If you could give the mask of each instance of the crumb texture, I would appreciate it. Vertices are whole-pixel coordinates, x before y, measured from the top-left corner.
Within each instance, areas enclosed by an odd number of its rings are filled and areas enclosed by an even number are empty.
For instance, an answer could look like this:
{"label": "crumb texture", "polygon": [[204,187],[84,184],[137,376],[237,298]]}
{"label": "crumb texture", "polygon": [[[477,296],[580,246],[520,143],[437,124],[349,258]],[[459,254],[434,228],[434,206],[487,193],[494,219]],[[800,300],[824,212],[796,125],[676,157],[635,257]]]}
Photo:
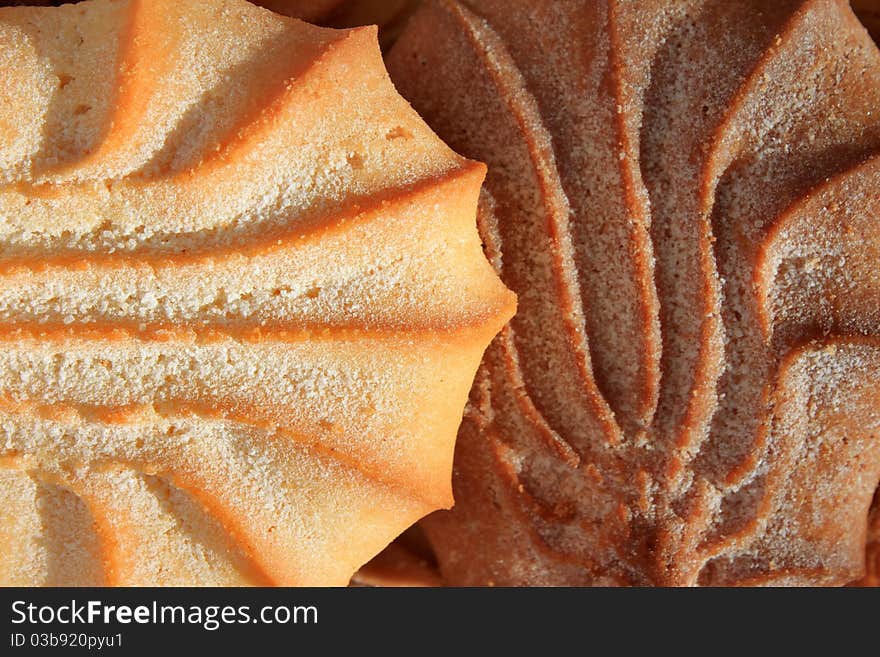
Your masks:
{"label": "crumb texture", "polygon": [[486,260],[474,219],[485,167],[455,155],[398,95],[385,72],[374,29],[330,30],[282,17],[240,0],[93,0],[54,8],[0,8],[0,583],[24,585],[346,585],[352,573],[421,515],[452,504],[450,477],[454,439],[474,373],[487,344],[513,313],[514,299]]}
{"label": "crumb texture", "polygon": [[456,507],[423,522],[446,580],[453,584],[679,585],[844,584],[863,577],[869,540],[869,571],[876,578],[877,510],[868,515],[880,476],[880,125],[880,54],[844,0],[690,0],[426,1],[388,56],[392,80],[430,125],[457,151],[490,164],[478,219],[489,259],[519,299],[519,312],[490,347],[477,376],[456,448],[454,487]]}

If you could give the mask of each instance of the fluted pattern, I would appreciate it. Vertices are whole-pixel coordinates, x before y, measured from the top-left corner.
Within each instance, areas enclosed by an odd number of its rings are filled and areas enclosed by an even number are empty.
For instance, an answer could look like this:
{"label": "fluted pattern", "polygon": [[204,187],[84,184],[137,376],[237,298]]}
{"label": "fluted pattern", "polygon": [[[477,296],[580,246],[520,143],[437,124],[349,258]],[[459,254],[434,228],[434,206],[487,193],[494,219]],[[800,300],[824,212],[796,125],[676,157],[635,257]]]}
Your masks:
{"label": "fluted pattern", "polygon": [[479,220],[488,254],[505,282],[519,295],[519,312],[490,348],[479,371],[456,449],[455,510],[435,514],[424,523],[447,581],[454,584],[844,584],[863,574],[868,510],[880,477],[880,226],[880,113],[880,54],[843,0],[534,1],[428,0],[389,55],[388,67],[399,90],[454,149],[490,164]]}
{"label": "fluted pattern", "polygon": [[452,503],[449,480],[456,427],[484,347],[513,312],[513,302],[482,254],[474,217],[484,168],[452,153],[398,96],[384,71],[374,29],[334,32],[277,16],[243,1],[93,0],[57,8],[0,9],[0,415],[0,584],[346,584],[352,572],[420,516]]}

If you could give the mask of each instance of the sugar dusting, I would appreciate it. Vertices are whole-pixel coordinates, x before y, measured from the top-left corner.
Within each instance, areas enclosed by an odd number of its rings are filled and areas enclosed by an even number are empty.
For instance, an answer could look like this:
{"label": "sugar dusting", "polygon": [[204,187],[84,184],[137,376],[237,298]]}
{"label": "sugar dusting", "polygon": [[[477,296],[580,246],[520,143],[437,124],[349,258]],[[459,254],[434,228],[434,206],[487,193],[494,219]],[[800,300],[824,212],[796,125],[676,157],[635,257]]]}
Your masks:
{"label": "sugar dusting", "polygon": [[448,581],[459,584],[843,584],[861,575],[868,508],[880,478],[877,379],[880,339],[877,205],[880,86],[880,54],[844,3],[820,0],[771,3],[710,0],[632,2],[428,1],[390,54],[389,68],[398,87],[453,149],[490,164],[483,236],[504,281],[521,296],[520,313],[483,359],[479,404],[472,404],[458,440],[454,511],[433,515],[425,525]]}

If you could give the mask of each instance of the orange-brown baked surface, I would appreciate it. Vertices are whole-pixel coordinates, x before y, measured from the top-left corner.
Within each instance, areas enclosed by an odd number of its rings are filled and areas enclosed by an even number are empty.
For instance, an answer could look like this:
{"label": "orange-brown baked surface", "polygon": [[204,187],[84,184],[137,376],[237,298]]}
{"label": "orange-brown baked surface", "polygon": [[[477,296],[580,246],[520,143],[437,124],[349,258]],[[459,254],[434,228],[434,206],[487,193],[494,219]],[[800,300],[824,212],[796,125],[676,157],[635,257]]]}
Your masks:
{"label": "orange-brown baked surface", "polygon": [[750,1],[646,1],[428,0],[391,51],[387,62],[398,89],[454,149],[490,164],[479,221],[492,264],[519,297],[519,312],[490,347],[478,374],[456,449],[453,511],[434,514],[424,524],[446,581],[453,584],[618,584],[657,585],[845,584],[864,574],[869,510],[880,476],[880,133],[880,54],[844,0]]}
{"label": "orange-brown baked surface", "polygon": [[0,583],[28,585],[167,584],[346,584],[354,571],[421,515],[451,504],[450,475],[454,437],[482,351],[513,311],[514,302],[482,254],[474,213],[485,167],[455,155],[396,93],[383,67],[374,28],[326,31],[240,1],[92,0],[56,8],[0,8],[0,569]]}

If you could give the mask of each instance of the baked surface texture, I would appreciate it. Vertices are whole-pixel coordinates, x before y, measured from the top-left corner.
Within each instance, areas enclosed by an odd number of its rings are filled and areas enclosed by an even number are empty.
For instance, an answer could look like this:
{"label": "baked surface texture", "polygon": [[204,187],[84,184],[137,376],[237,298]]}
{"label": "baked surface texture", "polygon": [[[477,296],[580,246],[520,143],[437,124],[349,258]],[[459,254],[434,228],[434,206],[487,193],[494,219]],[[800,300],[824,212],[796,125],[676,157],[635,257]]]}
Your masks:
{"label": "baked surface texture", "polygon": [[478,219],[490,260],[519,299],[519,312],[486,352],[456,447],[453,511],[435,513],[423,523],[448,584],[684,585],[845,584],[864,575],[869,508],[880,478],[880,118],[880,54],[844,0],[759,1],[755,0],[621,1],[429,0],[412,20],[386,61],[396,86],[433,128],[457,151],[490,165]]}
{"label": "baked surface texture", "polygon": [[0,9],[0,390],[0,583],[24,585],[194,585],[223,584],[345,585],[353,572],[420,516],[451,504],[450,475],[456,429],[484,348],[512,314],[514,301],[484,257],[474,218],[484,167],[453,154],[395,91],[385,71],[373,28],[344,31],[317,28],[237,0],[90,1],[56,8]]}

